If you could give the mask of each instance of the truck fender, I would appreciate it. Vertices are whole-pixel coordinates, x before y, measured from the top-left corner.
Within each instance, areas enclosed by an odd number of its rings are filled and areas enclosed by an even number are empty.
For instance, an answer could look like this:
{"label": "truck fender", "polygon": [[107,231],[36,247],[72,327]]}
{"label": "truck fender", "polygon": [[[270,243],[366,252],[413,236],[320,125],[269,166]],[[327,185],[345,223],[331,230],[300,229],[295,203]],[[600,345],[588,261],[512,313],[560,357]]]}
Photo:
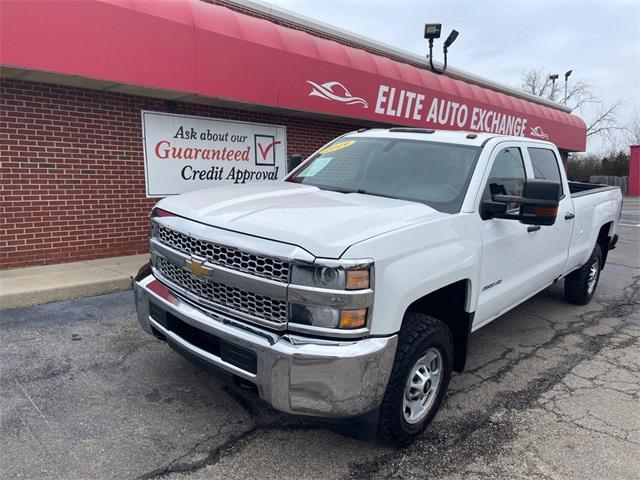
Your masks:
{"label": "truck fender", "polygon": [[417,299],[408,306],[405,312],[417,312],[437,318],[447,325],[454,340],[454,359],[453,370],[459,372],[463,371],[466,362],[468,343],[473,323],[474,312],[467,312],[467,306],[469,301],[471,289],[471,281],[463,279],[433,291]]}

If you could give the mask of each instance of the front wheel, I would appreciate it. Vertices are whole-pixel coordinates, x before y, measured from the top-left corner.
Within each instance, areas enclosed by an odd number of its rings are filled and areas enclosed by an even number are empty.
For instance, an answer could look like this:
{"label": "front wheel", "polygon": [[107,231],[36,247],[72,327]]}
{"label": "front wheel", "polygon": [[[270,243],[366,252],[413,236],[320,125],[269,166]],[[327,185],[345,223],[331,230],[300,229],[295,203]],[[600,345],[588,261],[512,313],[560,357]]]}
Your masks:
{"label": "front wheel", "polygon": [[596,244],[591,256],[587,262],[580,268],[574,271],[566,277],[564,289],[565,297],[570,303],[581,305],[586,305],[591,299],[596,289],[599,279],[602,266],[602,253],[600,245]]}
{"label": "front wheel", "polygon": [[395,445],[404,445],[414,439],[429,425],[440,406],[446,393],[450,377],[453,360],[453,344],[449,329],[442,321],[426,315],[410,312],[405,317],[399,338],[394,365],[380,410],[379,427],[379,437],[383,442]]}

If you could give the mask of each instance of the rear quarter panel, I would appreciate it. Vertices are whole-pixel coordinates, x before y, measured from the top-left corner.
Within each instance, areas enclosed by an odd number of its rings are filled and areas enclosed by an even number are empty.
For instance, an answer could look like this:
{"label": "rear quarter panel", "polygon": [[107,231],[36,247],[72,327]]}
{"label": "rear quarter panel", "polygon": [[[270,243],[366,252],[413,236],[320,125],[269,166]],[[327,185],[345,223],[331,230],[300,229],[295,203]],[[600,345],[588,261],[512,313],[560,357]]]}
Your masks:
{"label": "rear quarter panel", "polygon": [[596,243],[600,229],[605,224],[612,222],[608,237],[613,237],[617,232],[622,198],[621,191],[617,188],[604,191],[572,197],[575,214],[574,228],[570,245],[566,273],[582,266],[588,259]]}

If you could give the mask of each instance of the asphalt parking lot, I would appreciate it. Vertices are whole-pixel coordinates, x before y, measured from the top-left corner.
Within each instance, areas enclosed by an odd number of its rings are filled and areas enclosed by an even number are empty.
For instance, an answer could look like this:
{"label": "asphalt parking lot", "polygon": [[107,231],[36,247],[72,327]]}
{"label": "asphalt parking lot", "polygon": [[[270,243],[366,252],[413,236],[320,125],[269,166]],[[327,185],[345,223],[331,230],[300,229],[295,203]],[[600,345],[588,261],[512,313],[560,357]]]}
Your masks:
{"label": "asphalt parking lot", "polygon": [[564,302],[561,285],[553,286],[473,335],[467,372],[454,376],[446,403],[424,436],[408,448],[395,450],[374,444],[358,424],[333,425],[284,415],[257,401],[252,394],[236,390],[185,361],[163,343],[143,333],[137,325],[131,291],[0,312],[0,477],[8,479],[33,478],[194,478],[324,478],[418,478],[445,479],[526,478],[637,479],[640,475],[640,210],[640,202],[626,198],[618,247],[611,252],[594,300],[583,308]]}

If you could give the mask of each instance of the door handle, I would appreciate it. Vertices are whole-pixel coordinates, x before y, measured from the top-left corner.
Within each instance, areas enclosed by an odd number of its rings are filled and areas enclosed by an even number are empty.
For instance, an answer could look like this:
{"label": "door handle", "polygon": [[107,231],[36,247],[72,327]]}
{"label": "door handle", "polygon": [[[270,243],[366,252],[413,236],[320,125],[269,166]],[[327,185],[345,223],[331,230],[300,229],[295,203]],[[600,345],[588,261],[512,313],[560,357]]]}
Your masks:
{"label": "door handle", "polygon": [[541,229],[541,226],[539,225],[535,225],[537,226],[531,226],[527,227],[527,232],[529,232],[529,233],[537,231]]}
{"label": "door handle", "polygon": [[569,212],[565,214],[565,220],[571,220],[575,218],[575,214],[573,212]]}

